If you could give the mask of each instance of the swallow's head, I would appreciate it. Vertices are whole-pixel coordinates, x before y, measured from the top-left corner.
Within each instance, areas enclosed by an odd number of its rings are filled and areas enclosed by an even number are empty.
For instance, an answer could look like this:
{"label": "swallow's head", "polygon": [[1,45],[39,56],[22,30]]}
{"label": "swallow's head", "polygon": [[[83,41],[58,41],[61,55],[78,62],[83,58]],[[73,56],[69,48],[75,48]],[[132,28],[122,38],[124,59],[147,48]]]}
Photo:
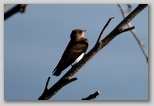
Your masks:
{"label": "swallow's head", "polygon": [[79,39],[84,37],[84,32],[87,30],[78,29],[76,29],[72,31],[71,36],[70,34],[71,39]]}

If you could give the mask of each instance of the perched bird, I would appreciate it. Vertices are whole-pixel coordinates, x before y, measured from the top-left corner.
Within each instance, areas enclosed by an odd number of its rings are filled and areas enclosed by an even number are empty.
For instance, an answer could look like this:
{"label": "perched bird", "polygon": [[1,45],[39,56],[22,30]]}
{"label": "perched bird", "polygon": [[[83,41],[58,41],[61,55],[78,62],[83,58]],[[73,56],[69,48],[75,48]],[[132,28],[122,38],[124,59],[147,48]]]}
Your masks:
{"label": "perched bird", "polygon": [[70,36],[70,41],[67,46],[57,66],[56,67],[53,71],[53,75],[55,76],[59,76],[63,70],[67,68],[70,65],[74,63],[76,63],[80,61],[84,55],[84,54],[86,51],[88,47],[88,39],[84,37],[84,32],[87,30],[78,29],[74,29],[76,30],[73,30]]}

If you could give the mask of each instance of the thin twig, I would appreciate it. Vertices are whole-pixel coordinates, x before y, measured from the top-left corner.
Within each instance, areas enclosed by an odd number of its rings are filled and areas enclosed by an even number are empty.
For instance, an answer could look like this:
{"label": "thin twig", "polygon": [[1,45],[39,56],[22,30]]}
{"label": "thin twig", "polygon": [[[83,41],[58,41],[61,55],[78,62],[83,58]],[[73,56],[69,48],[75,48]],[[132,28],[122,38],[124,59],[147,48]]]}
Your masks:
{"label": "thin twig", "polygon": [[48,77],[46,84],[45,89],[48,89],[48,85],[51,77]]}
{"label": "thin twig", "polygon": [[111,17],[106,24],[102,30],[99,36],[96,44],[100,43],[102,38],[102,36],[106,28],[114,17]]}
{"label": "thin twig", "polygon": [[[145,48],[145,44],[141,41],[137,34],[135,30],[130,30],[133,35],[137,41],[143,53],[146,58],[148,64],[148,53]],[[120,9],[123,16],[124,19],[127,15],[127,14],[122,4],[118,4],[118,6]],[[131,27],[133,26],[131,25],[133,24],[129,23],[127,24],[128,28]]]}
{"label": "thin twig", "polygon": [[133,26],[128,28],[127,28],[122,31],[121,32],[121,33],[133,30],[134,28],[135,30],[135,26]]}

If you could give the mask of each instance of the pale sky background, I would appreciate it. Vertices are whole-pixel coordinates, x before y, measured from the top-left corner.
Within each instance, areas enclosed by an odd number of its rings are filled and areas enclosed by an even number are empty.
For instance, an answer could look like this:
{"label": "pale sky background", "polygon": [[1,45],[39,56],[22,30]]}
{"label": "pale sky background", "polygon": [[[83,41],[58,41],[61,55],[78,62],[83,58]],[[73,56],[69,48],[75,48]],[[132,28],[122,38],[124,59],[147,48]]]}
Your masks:
{"label": "pale sky background", "polygon": [[[62,5],[50,4],[44,5],[40,4],[35,5],[33,4],[28,7],[26,13],[22,14],[17,14],[12,17],[4,22],[4,100],[37,100],[42,93],[48,76],[52,77],[51,78],[50,85],[51,87],[70,67],[63,71],[61,76],[59,77],[51,76],[51,73],[57,64],[70,39],[69,37],[72,30],[77,28],[86,29],[85,37],[89,39],[89,47],[87,53],[94,45],[100,32],[110,17],[115,17],[107,28],[103,36],[104,37],[109,33],[110,33],[123,18],[119,9],[116,4],[110,5],[105,4],[73,5]],[[140,49],[138,44],[130,32],[126,32],[119,35],[114,39],[105,47],[80,70],[75,76],[78,80],[68,85],[63,88],[54,96],[53,96],[52,100],[79,100],[98,90],[102,93],[94,100],[148,100],[148,65],[144,56]],[[145,44],[147,51],[148,49],[148,8],[146,8],[134,19],[133,19],[132,23],[135,27],[135,29],[140,38]],[[132,5],[132,9],[136,8],[137,5]]]}

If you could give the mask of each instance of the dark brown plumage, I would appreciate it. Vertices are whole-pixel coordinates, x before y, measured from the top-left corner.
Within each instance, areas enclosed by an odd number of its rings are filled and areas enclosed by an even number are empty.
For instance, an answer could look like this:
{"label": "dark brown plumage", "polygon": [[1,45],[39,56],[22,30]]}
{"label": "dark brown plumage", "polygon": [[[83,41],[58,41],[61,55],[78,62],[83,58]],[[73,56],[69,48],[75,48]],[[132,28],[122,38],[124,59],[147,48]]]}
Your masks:
{"label": "dark brown plumage", "polygon": [[85,30],[80,29],[76,29],[74,30],[73,30],[70,36],[71,40],[70,38],[70,41],[67,46],[58,64],[54,70],[53,73],[54,76],[59,76],[64,69],[65,69],[74,62],[75,62],[78,57],[83,53],[85,53],[88,47],[88,39],[85,38],[84,35]]}

